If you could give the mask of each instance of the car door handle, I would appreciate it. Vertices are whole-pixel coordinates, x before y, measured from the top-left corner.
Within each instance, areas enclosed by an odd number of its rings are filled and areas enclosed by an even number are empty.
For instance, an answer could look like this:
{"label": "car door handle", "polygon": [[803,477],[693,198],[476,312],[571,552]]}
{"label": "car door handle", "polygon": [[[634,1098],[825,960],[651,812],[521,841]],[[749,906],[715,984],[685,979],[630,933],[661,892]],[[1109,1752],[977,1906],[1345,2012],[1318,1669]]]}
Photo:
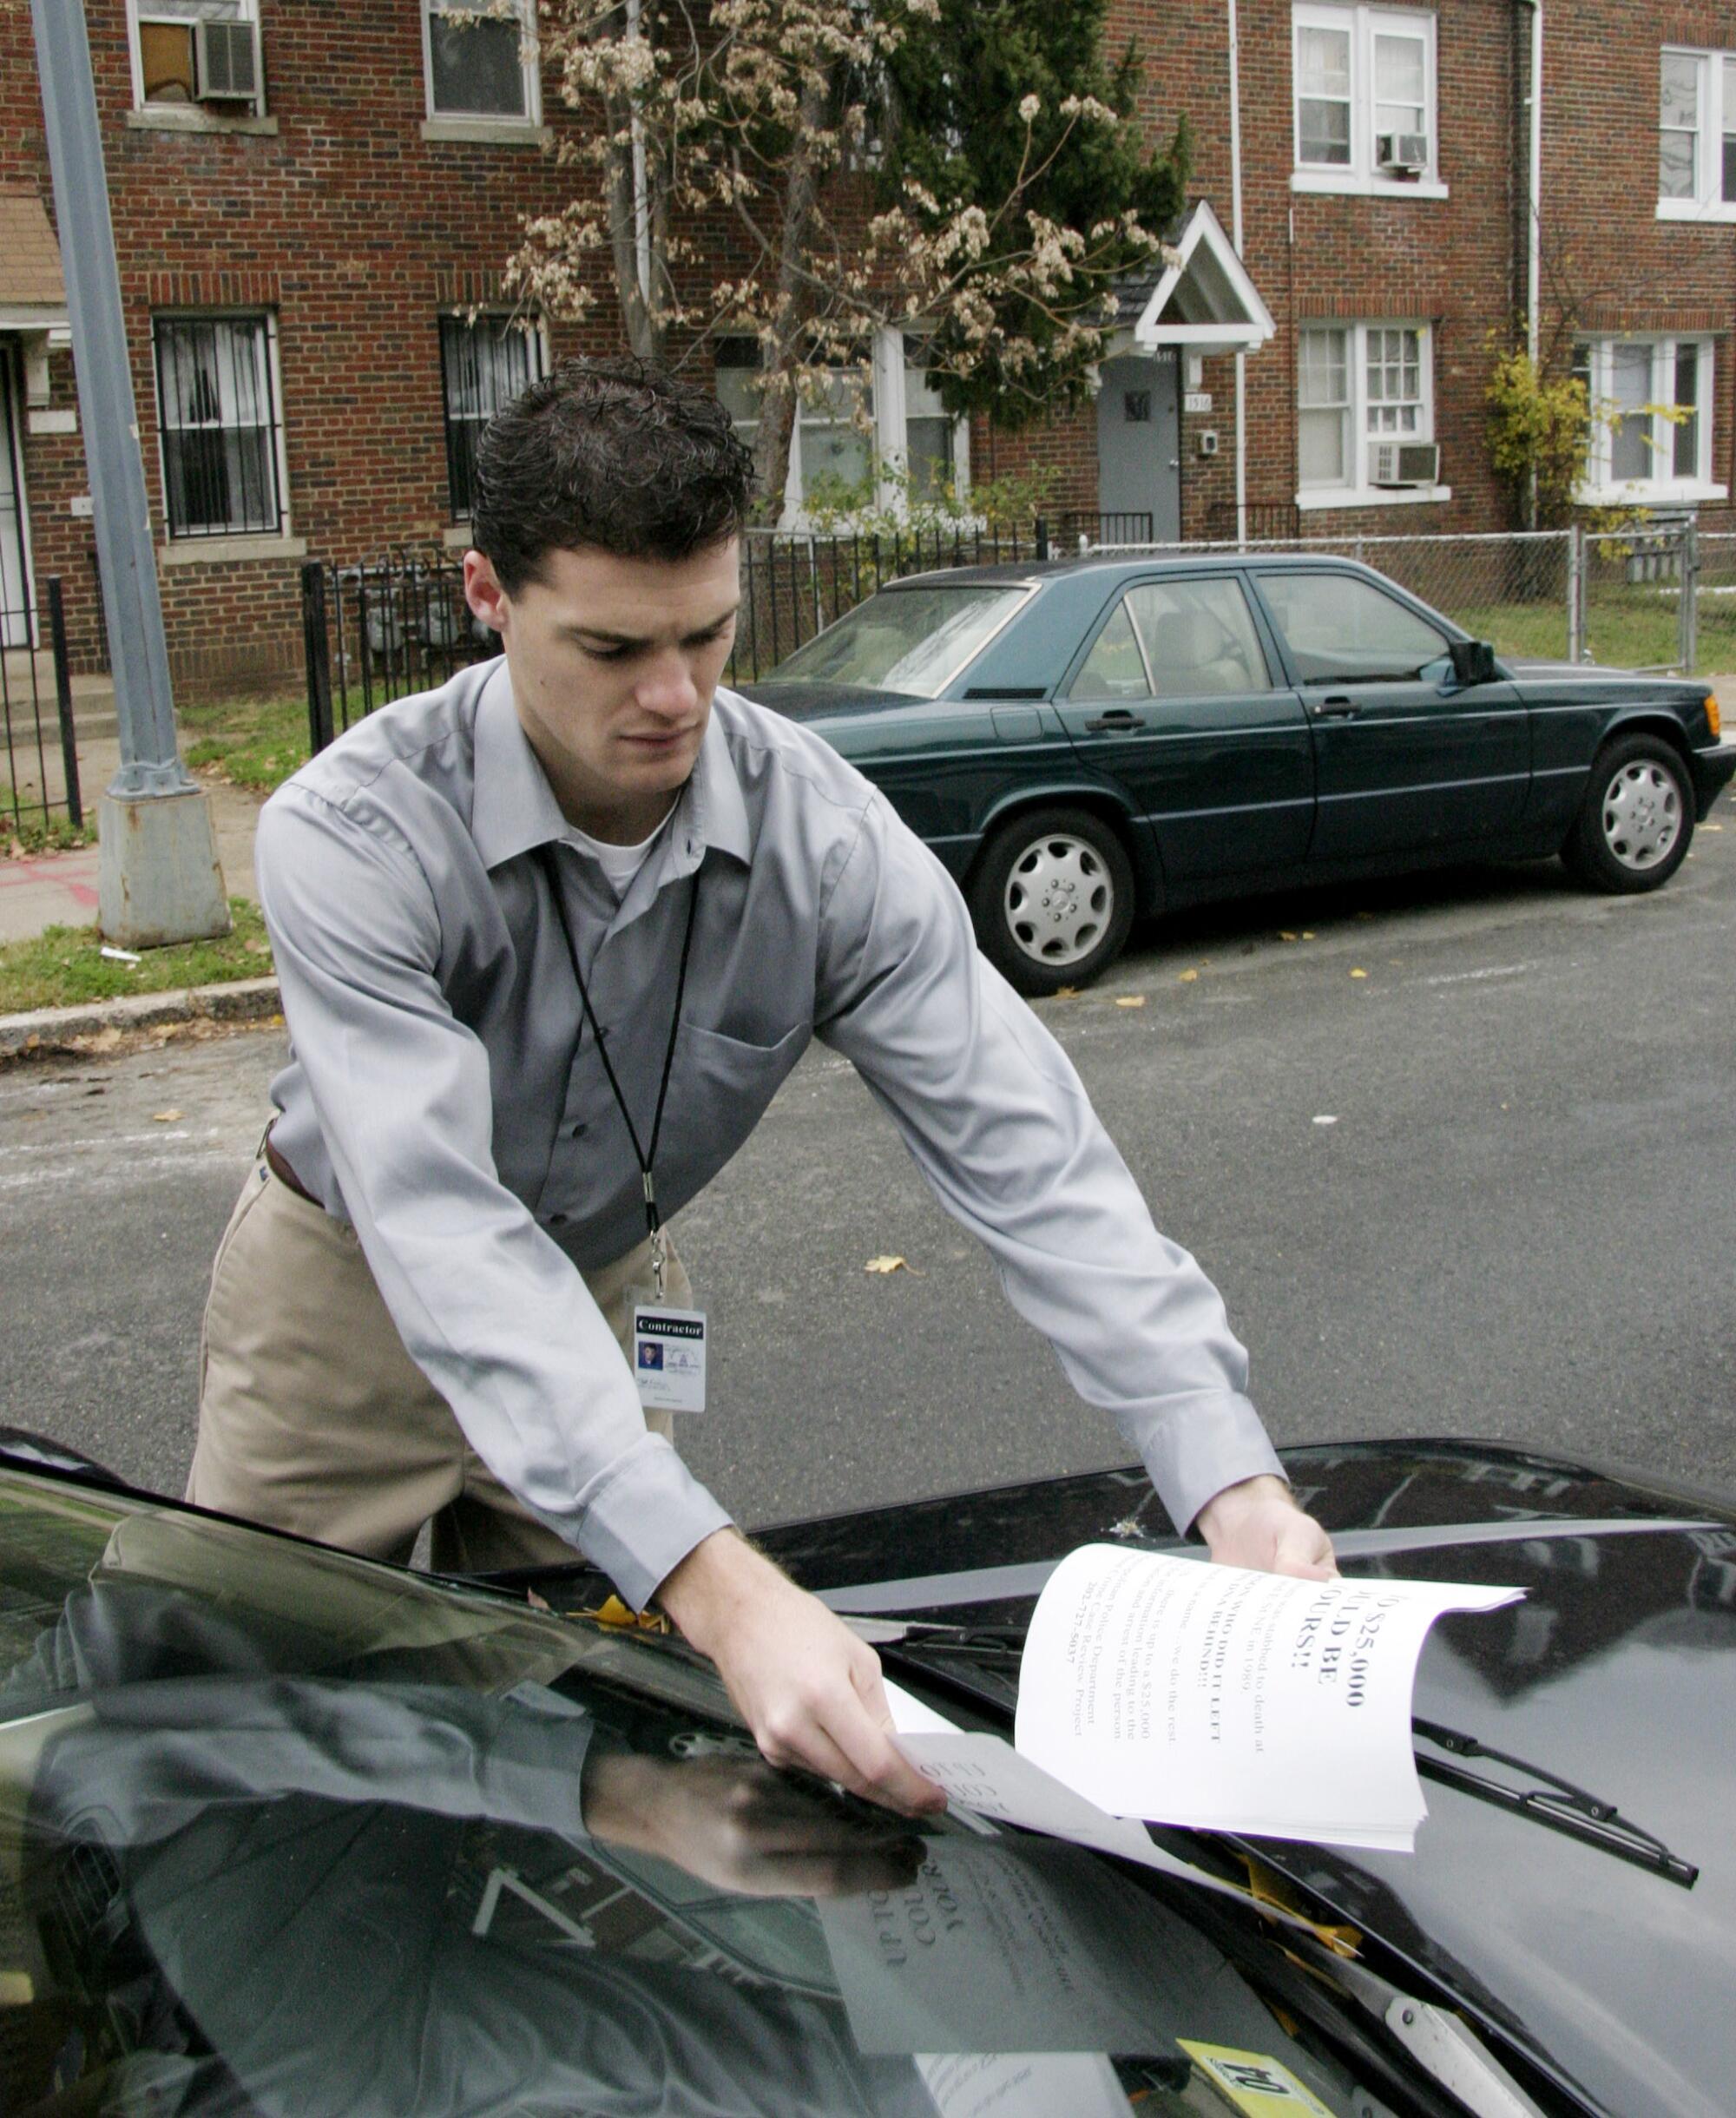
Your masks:
{"label": "car door handle", "polygon": [[1111,709],[1101,715],[1087,720],[1083,725],[1087,733],[1127,732],[1141,725],[1136,716],[1128,709]]}
{"label": "car door handle", "polygon": [[1316,702],[1314,709],[1317,717],[1348,719],[1356,717],[1362,711],[1359,702],[1346,694],[1329,694]]}

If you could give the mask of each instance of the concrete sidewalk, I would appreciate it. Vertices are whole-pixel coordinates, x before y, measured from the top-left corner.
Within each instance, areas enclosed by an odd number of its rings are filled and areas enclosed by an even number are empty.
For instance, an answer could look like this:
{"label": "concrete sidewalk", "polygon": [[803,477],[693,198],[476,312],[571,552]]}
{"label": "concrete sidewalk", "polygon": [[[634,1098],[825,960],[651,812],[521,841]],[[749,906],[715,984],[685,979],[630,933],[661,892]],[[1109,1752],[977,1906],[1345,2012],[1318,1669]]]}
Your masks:
{"label": "concrete sidewalk", "polygon": [[[89,925],[96,918],[99,850],[95,845],[70,852],[4,858],[3,824],[0,824],[0,943],[31,938],[52,924]],[[255,899],[253,854],[254,827],[263,798],[201,773],[195,776],[209,793],[220,862],[227,894]],[[81,795],[86,816],[94,819],[99,798],[116,774],[120,750],[110,714],[107,730],[85,732],[82,715],[77,748]],[[43,794],[34,754],[16,780],[20,804],[40,802]],[[49,799],[58,806],[64,799],[58,747],[49,758]]]}

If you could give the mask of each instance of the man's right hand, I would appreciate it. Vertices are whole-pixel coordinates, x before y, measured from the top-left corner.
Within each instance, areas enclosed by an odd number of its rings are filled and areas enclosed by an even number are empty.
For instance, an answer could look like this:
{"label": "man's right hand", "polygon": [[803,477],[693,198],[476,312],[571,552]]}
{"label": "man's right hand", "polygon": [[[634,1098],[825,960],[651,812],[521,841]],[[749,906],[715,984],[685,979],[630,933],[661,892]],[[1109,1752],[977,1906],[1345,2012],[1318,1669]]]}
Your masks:
{"label": "man's right hand", "polygon": [[655,1598],[692,1645],[712,1660],[762,1753],[773,1766],[800,1766],[873,1802],[911,1816],[944,1809],[944,1792],[912,1766],[895,1746],[877,1655],[833,1614],[730,1529],[708,1536],[664,1579]]}

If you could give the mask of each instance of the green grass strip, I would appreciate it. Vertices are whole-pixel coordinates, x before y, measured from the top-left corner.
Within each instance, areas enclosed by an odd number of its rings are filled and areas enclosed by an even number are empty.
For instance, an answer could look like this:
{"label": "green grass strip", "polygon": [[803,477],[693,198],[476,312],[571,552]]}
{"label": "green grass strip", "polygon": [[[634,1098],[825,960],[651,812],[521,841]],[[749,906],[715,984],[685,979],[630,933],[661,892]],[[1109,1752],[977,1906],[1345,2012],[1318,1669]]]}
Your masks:
{"label": "green grass strip", "polygon": [[95,927],[52,926],[35,938],[0,945],[0,1013],[8,1014],[103,1001],[130,994],[155,992],[268,976],[274,967],[258,905],[240,898],[229,898],[233,931],[226,937],[141,951],[136,965],[102,956],[102,941]]}

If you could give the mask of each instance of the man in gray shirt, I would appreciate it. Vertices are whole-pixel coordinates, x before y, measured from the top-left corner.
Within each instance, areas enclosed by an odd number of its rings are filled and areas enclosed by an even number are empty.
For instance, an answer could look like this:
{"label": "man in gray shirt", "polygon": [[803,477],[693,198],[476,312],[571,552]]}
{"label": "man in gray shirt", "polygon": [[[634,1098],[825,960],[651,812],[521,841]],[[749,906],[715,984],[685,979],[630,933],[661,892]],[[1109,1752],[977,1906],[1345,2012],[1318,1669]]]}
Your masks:
{"label": "man in gray shirt", "polygon": [[717,686],[732,643],[749,460],[712,398],[634,367],[571,365],[500,414],[481,443],[465,594],[504,654],[372,716],[292,779],[262,812],[256,858],[293,1050],[272,1090],[278,1115],[219,1251],[207,1315],[194,1500],[383,1556],[400,1556],[432,1516],[437,1564],[506,1567],[575,1548],[713,1658],[765,1753],[910,1810],[940,1799],[896,1752],[873,1653],[742,1540],[641,1407],[622,1347],[634,1300],[692,1301],[659,1227],[729,1161],[814,1035],[857,1066],[944,1206],[989,1248],[1013,1306],[1049,1338],[1075,1388],[1115,1417],[1179,1527],[1197,1526],[1217,1559],[1301,1574],[1332,1572],[1330,1543],[1294,1503],[1245,1387],[1246,1363],[1215,1291],[1189,1255],[1161,1238],[1062,1052],[976,949],[964,904],[945,873],[866,780],[814,736]]}

